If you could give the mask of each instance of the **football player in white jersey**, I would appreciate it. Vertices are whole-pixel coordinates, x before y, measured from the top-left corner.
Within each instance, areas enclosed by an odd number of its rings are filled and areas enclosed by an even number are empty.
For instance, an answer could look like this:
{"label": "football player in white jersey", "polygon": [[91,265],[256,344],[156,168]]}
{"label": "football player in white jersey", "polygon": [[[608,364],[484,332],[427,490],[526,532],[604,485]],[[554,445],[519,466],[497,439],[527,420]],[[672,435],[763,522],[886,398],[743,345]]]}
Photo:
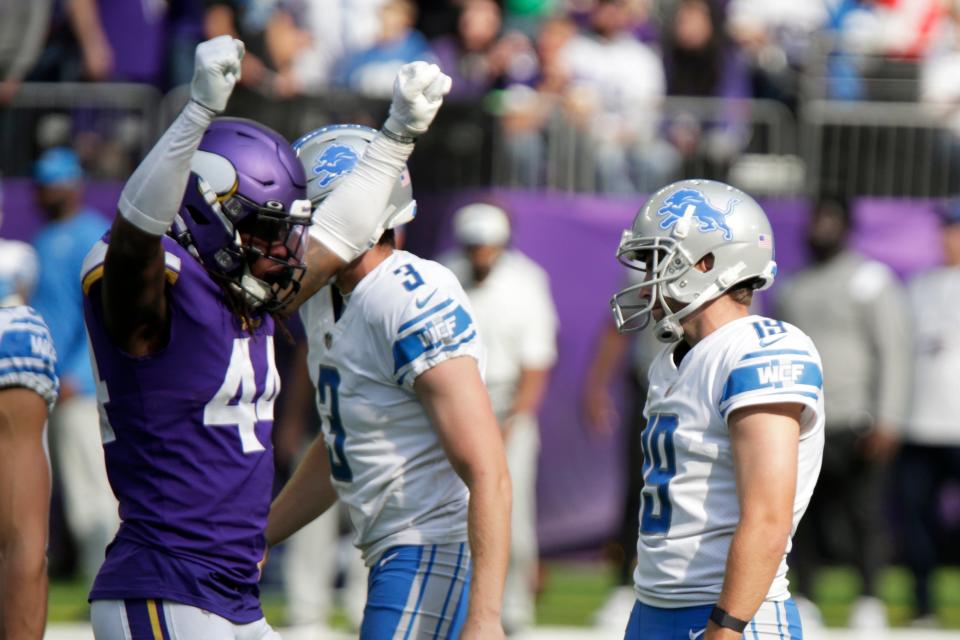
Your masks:
{"label": "football player in white jersey", "polygon": [[621,239],[617,257],[626,265],[644,272],[644,280],[615,294],[611,303],[620,332],[640,331],[653,319],[653,332],[666,344],[651,365],[645,413],[648,423],[643,435],[644,475],[635,585],[637,600],[625,633],[628,640],[715,640],[739,638],[802,638],[801,621],[788,590],[786,557],[793,533],[807,506],[819,472],[823,448],[823,405],[821,361],[812,340],[792,325],[749,313],[753,292],[771,286],[776,272],[770,223],[760,206],[748,195],[723,183],[690,179],[666,186],[649,199]]}
{"label": "football player in white jersey", "polygon": [[57,399],[59,383],[55,372],[56,356],[49,330],[41,317],[24,302],[37,278],[37,262],[31,246],[20,242],[0,239],[0,461],[0,611],[0,638],[39,639],[43,637],[46,617],[47,588],[46,555],[51,477],[46,441],[46,423],[49,411]]}
{"label": "football player in white jersey", "polygon": [[[272,506],[267,532],[268,544],[277,544],[330,507],[338,498],[348,505],[356,543],[370,569],[367,602],[360,634],[362,640],[429,638],[499,638],[501,603],[508,555],[511,490],[501,435],[481,375],[482,347],[468,298],[454,275],[445,267],[395,248],[393,228],[415,216],[409,174],[402,173],[388,205],[390,224],[378,244],[338,273],[334,284],[321,289],[299,308],[309,340],[308,364],[324,429]],[[308,196],[316,206],[357,163],[375,132],[356,125],[332,125],[306,135],[294,144],[308,177]]]}

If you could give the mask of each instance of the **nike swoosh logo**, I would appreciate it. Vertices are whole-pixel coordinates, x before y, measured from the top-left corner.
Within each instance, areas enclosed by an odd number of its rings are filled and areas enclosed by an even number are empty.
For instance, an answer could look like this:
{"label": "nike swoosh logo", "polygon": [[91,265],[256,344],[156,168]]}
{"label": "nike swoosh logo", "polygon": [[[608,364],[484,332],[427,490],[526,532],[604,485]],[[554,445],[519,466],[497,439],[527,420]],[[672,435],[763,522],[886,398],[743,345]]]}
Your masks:
{"label": "nike swoosh logo", "polygon": [[437,289],[434,289],[434,291],[430,293],[427,297],[423,299],[419,299],[415,301],[415,304],[418,309],[421,309],[426,306],[433,297],[437,292]]}
{"label": "nike swoosh logo", "polygon": [[765,340],[761,339],[759,342],[760,347],[766,347],[771,345],[787,337],[784,333],[783,335],[779,335]]}
{"label": "nike swoosh logo", "polygon": [[688,636],[689,640],[696,640],[702,636],[705,632],[706,628],[704,628],[697,632],[692,629],[688,630]]}
{"label": "nike swoosh logo", "polygon": [[388,562],[395,558],[399,555],[399,551],[388,556],[383,558],[380,563],[380,567],[381,567],[385,566]]}

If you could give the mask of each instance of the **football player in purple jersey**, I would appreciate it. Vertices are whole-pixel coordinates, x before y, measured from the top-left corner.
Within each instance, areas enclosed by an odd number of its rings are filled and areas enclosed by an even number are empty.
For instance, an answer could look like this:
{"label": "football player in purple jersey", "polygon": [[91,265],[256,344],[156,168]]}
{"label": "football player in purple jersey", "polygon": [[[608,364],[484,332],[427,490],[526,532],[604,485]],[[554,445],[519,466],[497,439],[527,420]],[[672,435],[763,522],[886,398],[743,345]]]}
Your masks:
{"label": "football player in purple jersey", "polygon": [[97,639],[148,638],[258,639],[278,637],[262,616],[257,585],[273,476],[271,437],[273,406],[280,384],[274,360],[272,316],[303,289],[320,285],[367,248],[383,232],[385,204],[418,135],[428,128],[450,83],[434,64],[410,63],[399,72],[389,118],[354,175],[311,216],[304,172],[288,143],[277,133],[250,120],[214,117],[223,110],[237,80],[244,48],[240,41],[224,36],[199,44],[190,101],[123,187],[113,228],[88,254],[82,273],[86,319],[93,355],[108,477],[120,503],[121,525],[90,594],[93,629]]}

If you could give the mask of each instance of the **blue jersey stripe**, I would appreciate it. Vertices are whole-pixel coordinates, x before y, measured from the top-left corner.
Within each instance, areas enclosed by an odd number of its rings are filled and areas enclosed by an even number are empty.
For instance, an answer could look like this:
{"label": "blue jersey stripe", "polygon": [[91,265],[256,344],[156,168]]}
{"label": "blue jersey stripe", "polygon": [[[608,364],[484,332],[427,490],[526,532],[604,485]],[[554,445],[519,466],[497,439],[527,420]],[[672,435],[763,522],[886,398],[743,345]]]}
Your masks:
{"label": "blue jersey stripe", "polygon": [[47,378],[54,379],[52,368],[46,367],[12,366],[14,367],[10,367],[0,368],[0,377],[21,373],[32,374]]}
{"label": "blue jersey stripe", "polygon": [[0,356],[0,370],[5,369],[30,368],[49,368],[52,372],[54,369],[54,361],[51,359],[46,359],[38,357],[26,356],[14,356],[4,357]]}
{"label": "blue jersey stripe", "polygon": [[38,376],[34,374],[11,374],[4,376],[0,376],[0,389],[15,388],[24,388],[32,390],[43,398],[46,402],[50,409],[56,401],[59,390],[58,382],[56,378],[45,376]]}
{"label": "blue jersey stripe", "polygon": [[8,326],[12,329],[22,329],[35,327],[47,332],[48,330],[47,326],[44,321],[41,320],[39,316],[35,314],[30,314],[32,315],[18,317],[10,322]]}
{"label": "blue jersey stripe", "polygon": [[9,329],[0,336],[0,355],[7,356],[38,356],[51,355],[55,353],[52,338],[47,330],[36,327],[26,328],[22,327],[15,331]]}
{"label": "blue jersey stripe", "polygon": [[[477,335],[476,329],[460,341],[452,345],[445,347],[436,353],[443,353],[455,350],[471,342]],[[409,370],[409,367],[397,380],[398,384],[402,384]]]}
{"label": "blue jersey stripe", "polygon": [[368,602],[364,614],[359,637],[364,638],[386,634],[391,638],[397,635],[405,616],[405,609],[417,577],[417,572],[422,563],[424,546],[405,545],[388,548],[370,569],[368,583]]}
{"label": "blue jersey stripe", "polygon": [[774,604],[778,631],[780,640],[784,640],[783,628],[781,619],[780,608],[780,603],[775,601]]}
{"label": "blue jersey stripe", "polygon": [[31,324],[18,326],[9,325],[7,330],[0,339],[0,345],[9,338],[13,341],[19,342],[24,338],[31,336],[38,337],[45,340],[52,341],[49,332],[45,326]]}
{"label": "blue jersey stripe", "polygon": [[409,620],[406,632],[404,636],[404,640],[408,640],[416,622],[416,618],[419,613],[424,598],[429,577],[431,573],[434,560],[436,555],[437,545],[432,545],[431,551],[426,570],[421,583],[420,589],[414,611]]}
{"label": "blue jersey stripe", "polygon": [[459,304],[455,309],[432,320],[417,331],[396,340],[393,345],[394,371],[395,375],[405,366],[414,361],[426,353],[448,343],[462,334],[472,327],[472,318]]}
{"label": "blue jersey stripe", "polygon": [[433,636],[434,640],[438,638],[442,626],[445,621],[446,612],[453,592],[457,584],[457,580],[461,567],[461,563],[463,558],[465,543],[460,543],[458,555],[456,563],[456,567],[447,592]]}
{"label": "blue jersey stripe", "polygon": [[0,336],[0,348],[21,353],[30,351],[31,342],[31,338],[35,339],[38,338],[52,344],[52,339],[45,325],[31,323],[18,326],[8,325]]}
{"label": "blue jersey stripe", "polygon": [[808,361],[788,360],[782,361],[775,360],[768,362],[736,368],[730,373],[720,401],[721,404],[740,394],[763,389],[780,389],[800,385],[822,388],[822,374],[819,366],[815,363]]}
{"label": "blue jersey stripe", "polygon": [[808,351],[796,349],[778,349],[776,350],[769,350],[752,352],[745,355],[740,359],[741,362],[750,359],[778,355],[798,355],[810,357],[811,355]]}
{"label": "blue jersey stripe", "polygon": [[399,326],[397,332],[398,334],[413,326],[422,320],[452,304],[454,299],[449,298],[448,299],[438,304]]}
{"label": "blue jersey stripe", "polygon": [[788,633],[790,640],[802,640],[802,625],[798,610],[795,601],[791,598],[784,602],[784,606],[788,628]]}
{"label": "blue jersey stripe", "polygon": [[472,562],[469,558],[466,563],[466,571],[460,593],[457,599],[457,605],[452,615],[451,623],[446,634],[446,640],[455,640],[460,637],[460,633],[465,623],[467,610],[469,602],[469,590],[472,578]]}

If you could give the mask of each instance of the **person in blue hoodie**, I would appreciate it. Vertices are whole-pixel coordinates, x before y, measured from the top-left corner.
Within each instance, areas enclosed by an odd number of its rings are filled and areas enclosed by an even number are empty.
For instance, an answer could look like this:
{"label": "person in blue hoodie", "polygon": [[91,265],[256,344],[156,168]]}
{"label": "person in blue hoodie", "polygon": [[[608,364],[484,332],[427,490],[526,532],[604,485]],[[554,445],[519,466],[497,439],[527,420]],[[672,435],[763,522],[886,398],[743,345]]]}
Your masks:
{"label": "person in blue hoodie", "polygon": [[31,303],[47,322],[58,356],[57,372],[61,381],[60,399],[50,416],[50,432],[54,466],[62,489],[66,521],[78,549],[79,570],[89,585],[103,560],[105,548],[119,524],[116,501],[107,481],[101,445],[95,383],[90,361],[84,324],[80,272],[85,255],[108,228],[108,218],[83,202],[83,171],[75,153],[66,147],[55,147],[44,152],[34,166],[35,200],[47,217],[47,222],[33,239],[39,265],[38,281]]}
{"label": "person in blue hoodie", "polygon": [[380,32],[374,44],[367,49],[346,56],[341,62],[336,76],[339,84],[345,88],[370,96],[387,98],[391,95],[394,79],[400,67],[406,63],[416,60],[437,61],[424,35],[413,27],[417,18],[417,5],[409,0],[387,0],[380,9]]}

